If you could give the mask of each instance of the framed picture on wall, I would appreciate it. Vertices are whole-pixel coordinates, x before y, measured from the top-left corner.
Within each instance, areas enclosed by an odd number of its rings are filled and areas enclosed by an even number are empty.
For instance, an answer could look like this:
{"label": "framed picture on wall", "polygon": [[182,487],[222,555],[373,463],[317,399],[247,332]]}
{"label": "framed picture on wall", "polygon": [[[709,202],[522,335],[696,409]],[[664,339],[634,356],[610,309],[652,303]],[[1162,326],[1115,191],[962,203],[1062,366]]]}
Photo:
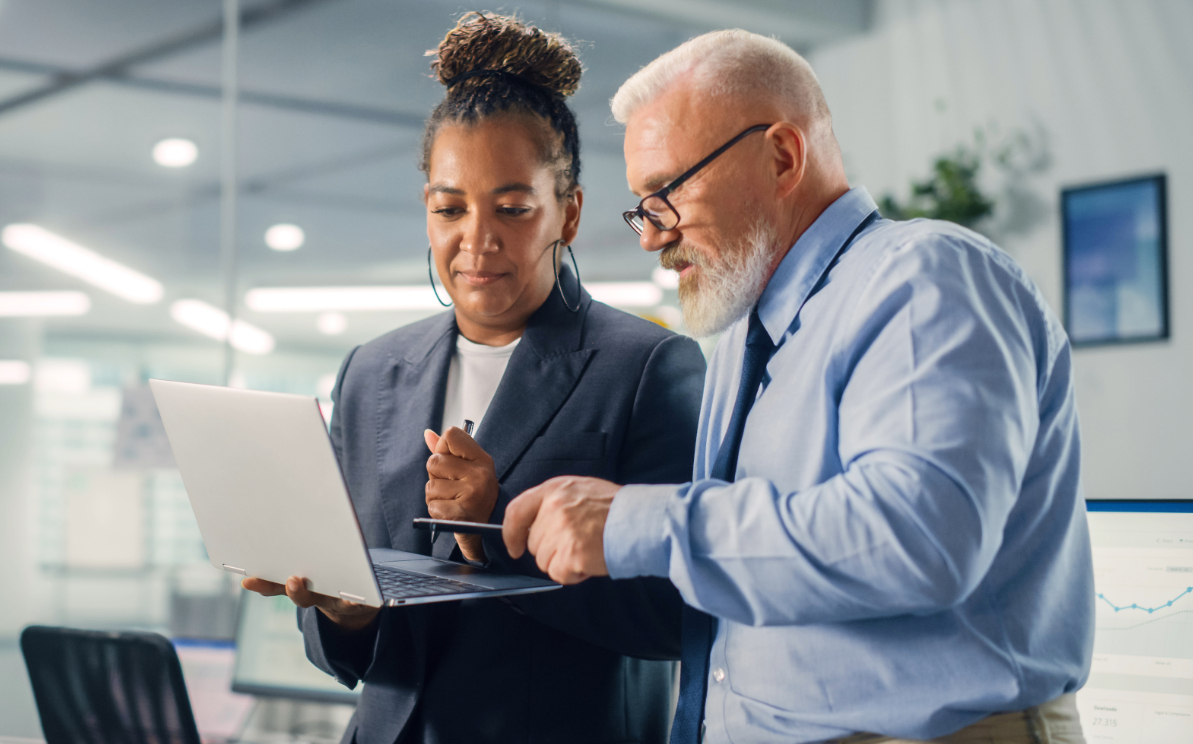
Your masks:
{"label": "framed picture on wall", "polygon": [[1162,174],[1063,189],[1061,196],[1063,254],[1064,324],[1074,347],[1162,340],[1169,338],[1166,201],[1166,176]]}

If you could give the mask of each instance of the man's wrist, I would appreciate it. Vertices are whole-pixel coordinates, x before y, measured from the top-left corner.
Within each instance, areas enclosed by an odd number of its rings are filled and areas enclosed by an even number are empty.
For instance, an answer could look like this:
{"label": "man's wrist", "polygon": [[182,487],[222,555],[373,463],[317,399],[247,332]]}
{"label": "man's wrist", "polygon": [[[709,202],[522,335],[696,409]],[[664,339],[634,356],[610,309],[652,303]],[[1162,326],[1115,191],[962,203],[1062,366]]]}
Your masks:
{"label": "man's wrist", "polygon": [[670,547],[667,528],[667,505],[675,495],[678,487],[674,485],[631,485],[621,488],[614,496],[604,530],[604,558],[610,577],[617,579],[644,576],[666,577],[669,571]]}

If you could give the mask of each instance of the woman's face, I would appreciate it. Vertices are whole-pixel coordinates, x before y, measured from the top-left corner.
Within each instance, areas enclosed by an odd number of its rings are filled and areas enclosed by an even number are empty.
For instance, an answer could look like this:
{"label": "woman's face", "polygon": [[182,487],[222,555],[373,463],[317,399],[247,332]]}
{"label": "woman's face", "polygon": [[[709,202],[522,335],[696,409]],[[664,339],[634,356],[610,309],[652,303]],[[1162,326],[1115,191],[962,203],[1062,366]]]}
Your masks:
{"label": "woman's face", "polygon": [[465,336],[484,343],[484,336],[522,330],[531,314],[546,300],[554,285],[551,243],[570,244],[578,228],[583,194],[560,200],[556,196],[556,173],[542,161],[530,128],[534,124],[515,117],[500,117],[471,124],[446,124],[439,130],[432,147],[425,197],[429,241],[440,278],[454,302],[458,325]]}

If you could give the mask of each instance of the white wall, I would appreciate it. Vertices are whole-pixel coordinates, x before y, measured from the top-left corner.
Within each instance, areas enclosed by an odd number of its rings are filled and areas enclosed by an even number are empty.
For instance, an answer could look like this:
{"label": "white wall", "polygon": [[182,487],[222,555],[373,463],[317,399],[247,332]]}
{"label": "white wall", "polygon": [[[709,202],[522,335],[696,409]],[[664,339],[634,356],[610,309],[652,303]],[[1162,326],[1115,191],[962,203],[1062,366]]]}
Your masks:
{"label": "white wall", "polygon": [[960,0],[929,2],[878,0],[874,32],[815,52],[809,58],[825,89],[853,185],[866,185],[876,198],[888,191],[903,196],[911,179],[927,176],[933,156],[971,139],[975,126],[1033,129],[1038,122],[1049,134],[1052,165],[1030,183],[1047,202],[1046,218],[1027,234],[1001,240],[1004,246],[1027,270],[1060,315],[1061,261],[1057,196],[1063,186],[1159,171],[1168,173],[1170,303],[1172,338],[1166,342],[1075,351],[1077,388],[1084,443],[1084,486],[1088,497],[1193,498],[1193,199],[1193,3],[1188,0]]}

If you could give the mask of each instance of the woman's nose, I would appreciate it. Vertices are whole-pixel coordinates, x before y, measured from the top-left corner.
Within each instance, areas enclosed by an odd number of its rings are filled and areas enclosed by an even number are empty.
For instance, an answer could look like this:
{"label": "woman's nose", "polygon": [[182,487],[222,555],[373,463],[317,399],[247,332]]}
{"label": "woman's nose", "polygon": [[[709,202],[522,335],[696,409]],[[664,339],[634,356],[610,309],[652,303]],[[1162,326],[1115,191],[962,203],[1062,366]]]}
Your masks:
{"label": "woman's nose", "polygon": [[480,216],[472,216],[468,222],[461,243],[461,251],[478,254],[496,251],[498,247],[495,233],[489,221]]}

